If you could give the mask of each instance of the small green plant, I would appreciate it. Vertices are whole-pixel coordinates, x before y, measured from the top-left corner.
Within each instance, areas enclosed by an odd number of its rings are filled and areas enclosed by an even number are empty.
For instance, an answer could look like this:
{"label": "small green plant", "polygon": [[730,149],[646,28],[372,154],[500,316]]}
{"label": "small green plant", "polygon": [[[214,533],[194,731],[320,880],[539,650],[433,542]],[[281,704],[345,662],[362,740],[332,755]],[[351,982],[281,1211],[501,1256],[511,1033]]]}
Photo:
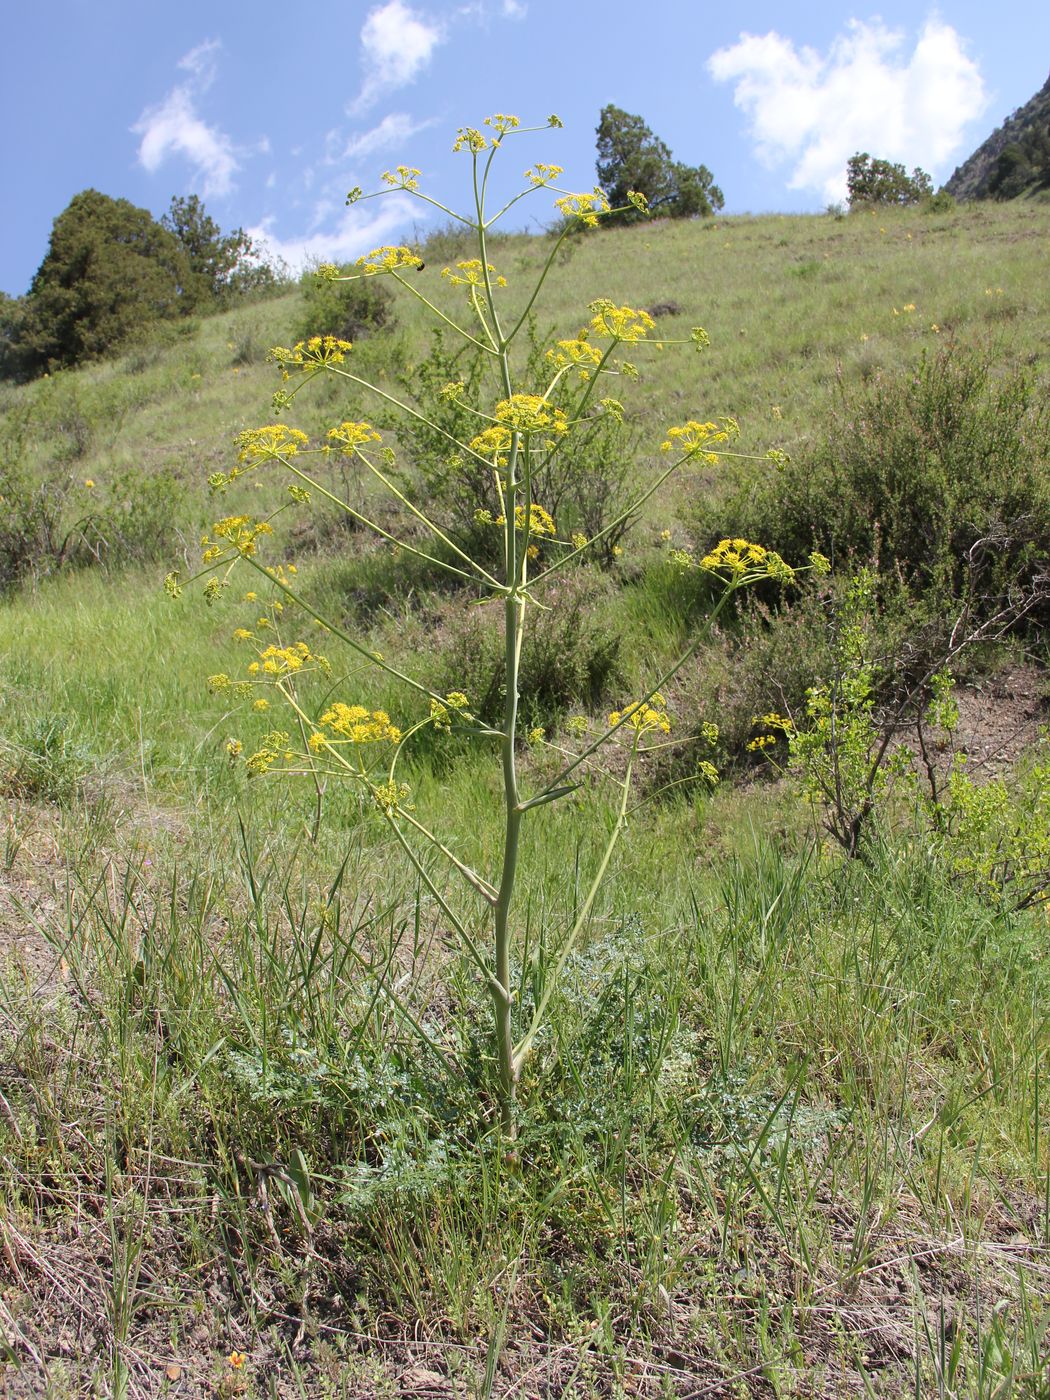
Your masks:
{"label": "small green plant", "polygon": [[94,757],[86,744],[77,737],[75,722],[63,715],[34,719],[22,734],[0,746],[0,789],[7,795],[23,800],[43,800],[61,804],[69,802],[76,794],[82,781],[93,765]]}
{"label": "small green plant", "polygon": [[[271,352],[288,385],[274,396],[275,412],[285,413],[305,384],[328,375],[355,393],[372,393],[379,412],[407,420],[442,442],[447,467],[478,483],[472,522],[496,547],[473,552],[435,520],[426,495],[413,500],[401,483],[396,455],[372,421],[347,418],[314,445],[300,429],[278,422],[240,434],[238,465],[210,479],[216,493],[238,491],[241,479],[275,463],[291,476],[286,510],[324,498],[402,553],[429,562],[500,614],[503,663],[498,705],[457,687],[437,690],[394,665],[309,601],[290,562],[264,566],[258,552],[273,533],[272,521],[241,510],[217,520],[205,542],[206,598],[217,601],[238,564],[255,571],[261,586],[243,595],[253,612],[233,636],[251,652],[244,670],[212,676],[212,688],[257,713],[266,730],[248,743],[232,737],[227,751],[252,776],[279,771],[309,775],[320,801],[331,779],[355,784],[366,807],[385,823],[488,993],[492,1011],[498,1122],[507,1138],[515,1136],[518,1086],[626,824],[633,774],[647,754],[667,743],[672,724],[662,690],[702,644],[733,594],[760,580],[789,581],[795,573],[778,555],[743,539],[722,541],[699,560],[681,559],[717,581],[714,606],[683,654],[596,729],[581,720],[559,744],[548,743],[522,696],[526,646],[535,610],[560,605],[555,583],[564,570],[595,551],[645,504],[672,474],[689,464],[716,465],[738,431],[733,420],[690,421],[667,428],[661,448],[667,461],[595,535],[565,532],[551,507],[574,440],[622,408],[602,387],[636,374],[632,357],[660,341],[650,314],[603,297],[592,302],[586,326],[529,357],[535,381],[517,382],[511,357],[530,320],[561,240],[554,243],[536,285],[513,303],[505,279],[489,260],[493,226],[524,196],[552,189],[558,211],[576,225],[591,226],[613,211],[601,190],[579,193],[559,188],[560,166],[539,163],[526,172],[526,187],[494,213],[489,208],[489,171],[505,142],[526,134],[515,117],[497,114],[482,129],[462,128],[453,147],[470,157],[474,208],[462,215],[420,190],[419,171],[402,165],[384,175],[385,185],[436,207],[471,235],[476,254],[424,279],[422,259],[408,247],[384,246],[359,259],[351,274],[329,265],[317,274],[335,288],[388,276],[495,371],[494,391],[472,375],[446,380],[437,395],[450,411],[440,421],[353,372],[351,342],[326,332]],[[619,788],[609,838],[571,920],[525,1006],[515,993],[516,895],[524,826],[601,774],[600,758],[613,744],[620,751],[605,776]],[[417,816],[407,778],[412,742],[425,731],[462,737],[495,750],[505,837],[491,874],[476,870],[457,854],[455,836],[434,833]],[[339,501],[309,462],[315,453],[322,463],[333,453],[346,458],[396,505],[401,517],[377,519],[362,491]],[[407,694],[404,717],[358,699],[371,668]],[[546,749],[550,760],[531,783],[520,766],[523,744]],[[708,336],[698,327],[683,344],[702,351]],[[333,645],[352,661],[350,669],[336,669]],[[628,206],[644,212],[645,198],[631,192]]]}

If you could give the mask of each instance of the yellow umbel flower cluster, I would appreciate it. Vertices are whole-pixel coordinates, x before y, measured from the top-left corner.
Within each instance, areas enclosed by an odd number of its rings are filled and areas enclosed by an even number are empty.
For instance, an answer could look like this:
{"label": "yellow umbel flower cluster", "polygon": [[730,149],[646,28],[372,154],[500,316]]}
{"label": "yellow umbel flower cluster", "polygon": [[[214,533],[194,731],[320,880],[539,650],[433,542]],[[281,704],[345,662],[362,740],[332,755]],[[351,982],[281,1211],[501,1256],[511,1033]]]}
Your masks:
{"label": "yellow umbel flower cluster", "polygon": [[511,431],[526,434],[548,429],[559,435],[566,433],[569,425],[564,411],[551,405],[543,396],[532,394],[515,394],[511,398],[501,401],[495,406],[494,417]]}
{"label": "yellow umbel flower cluster", "polygon": [[444,268],[441,275],[453,286],[483,286],[485,270],[494,275],[495,286],[507,287],[506,278],[498,274],[493,264],[489,263],[483,264],[480,259],[470,259],[457,262],[456,267],[459,271],[455,272],[449,267]]}
{"label": "yellow umbel flower cluster", "polygon": [[292,456],[309,444],[309,438],[305,433],[281,423],[243,431],[234,439],[239,461],[253,467],[267,460],[276,460]]}
{"label": "yellow umbel flower cluster", "polygon": [[202,557],[204,563],[210,563],[221,556],[227,546],[235,548],[243,558],[255,555],[257,541],[260,536],[272,534],[272,528],[267,522],[254,520],[248,514],[223,518],[212,525],[213,540],[206,535],[202,537],[201,543],[204,550]]}
{"label": "yellow umbel flower cluster", "polygon": [[586,227],[596,227],[599,222],[599,215],[610,212],[610,205],[604,192],[596,186],[592,193],[573,193],[563,196],[555,201],[555,205],[566,218],[577,218]]}
{"label": "yellow umbel flower cluster", "polygon": [[249,674],[255,677],[271,677],[277,679],[300,673],[308,666],[317,668],[327,673],[331,668],[326,658],[320,655],[312,653],[307,643],[299,642],[286,646],[270,645],[261,652],[257,660],[249,664],[248,669]]}
{"label": "yellow umbel flower cluster", "polygon": [[402,189],[410,192],[418,190],[418,178],[421,173],[420,169],[399,164],[394,172],[384,172],[381,179],[388,185],[396,189]]}
{"label": "yellow umbel flower cluster", "polygon": [[[318,730],[310,736],[309,745],[315,751],[326,746],[343,743],[362,744],[380,742],[399,743],[402,731],[392,723],[386,711],[378,710],[370,712],[363,706],[335,702],[318,720]],[[331,731],[331,736],[321,732],[325,727]]]}
{"label": "yellow umbel flower cluster", "polygon": [[330,335],[311,337],[307,340],[298,342],[292,347],[274,346],[269,352],[268,358],[282,367],[284,379],[288,378],[288,367],[292,366],[306,372],[345,362],[346,354],[352,350],[352,342]]}
{"label": "yellow umbel flower cluster", "polygon": [[291,762],[295,757],[295,753],[288,748],[289,736],[286,731],[274,730],[265,736],[259,749],[246,759],[245,765],[249,776],[259,776],[265,773],[278,761]]}
{"label": "yellow umbel flower cluster", "polygon": [[588,382],[593,368],[600,364],[602,357],[602,351],[588,341],[586,328],[576,338],[560,340],[546,352],[546,359],[557,369],[577,366],[581,380]]}
{"label": "yellow umbel flower cluster", "polygon": [[792,582],[795,577],[794,570],[776,553],[760,545],[741,538],[723,540],[700,561],[700,567],[710,572],[725,572],[733,579],[739,580],[746,576],[755,577],[766,576],[781,582]]}
{"label": "yellow umbel flower cluster", "polygon": [[485,136],[475,127],[459,128],[452,149],[453,153],[457,153],[465,148],[470,150],[475,155],[488,148],[488,142]]}
{"label": "yellow umbel flower cluster", "polygon": [[[528,521],[529,532],[534,535],[549,536],[556,536],[556,528],[554,520],[545,508],[538,504],[534,503],[529,507],[528,518],[524,505],[518,505],[515,510],[515,524],[517,529],[524,530]],[[505,523],[504,518],[498,518],[496,523],[501,524]]]}
{"label": "yellow umbel flower cluster", "polygon": [[589,310],[593,313],[589,328],[594,334],[608,336],[619,342],[630,343],[645,339],[655,327],[655,321],[645,310],[616,305],[608,298],[600,298],[590,303]]}
{"label": "yellow umbel flower cluster", "polygon": [[373,442],[377,443],[381,442],[381,435],[366,421],[345,421],[337,427],[330,430],[327,435],[328,439],[339,446],[340,451],[352,456],[356,450]]}
{"label": "yellow umbel flower cluster", "polygon": [[779,737],[787,738],[794,731],[794,725],[790,718],[775,712],[752,716],[752,725],[763,728],[766,732],[760,734],[748,742],[746,748],[753,752],[761,752],[775,745]]}
{"label": "yellow umbel flower cluster", "polygon": [[660,692],[655,692],[647,701],[639,702],[629,705],[622,711],[613,711],[609,716],[609,727],[614,727],[624,722],[632,727],[640,734],[653,731],[669,734],[671,727],[664,697]]}
{"label": "yellow umbel flower cluster", "polygon": [[478,455],[491,461],[497,467],[506,466],[508,453],[511,445],[511,434],[509,429],[501,425],[496,425],[486,429],[472,439],[469,444],[470,449]]}
{"label": "yellow umbel flower cluster", "polygon": [[450,732],[454,716],[459,715],[466,719],[472,718],[468,709],[469,702],[467,696],[461,692],[452,691],[447,693],[444,703],[432,698],[430,702],[430,718],[435,730]]}
{"label": "yellow umbel flower cluster", "polygon": [[670,427],[665,440],[660,446],[663,452],[680,452],[686,459],[714,465],[718,463],[718,453],[711,448],[724,445],[739,436],[739,426],[735,419],[726,416],[717,423],[710,421],[702,423],[691,419],[684,424]]}
{"label": "yellow umbel flower cluster", "polygon": [[555,164],[537,163],[524,172],[524,178],[528,180],[533,187],[538,188],[553,184],[563,172],[564,168]]}
{"label": "yellow umbel flower cluster", "polygon": [[362,269],[363,276],[394,272],[403,267],[421,269],[424,265],[423,260],[406,246],[385,245],[374,249],[356,260],[356,266]]}
{"label": "yellow umbel flower cluster", "polygon": [[520,121],[518,116],[501,113],[497,113],[484,119],[484,125],[497,130],[496,145],[500,137],[520,126]]}

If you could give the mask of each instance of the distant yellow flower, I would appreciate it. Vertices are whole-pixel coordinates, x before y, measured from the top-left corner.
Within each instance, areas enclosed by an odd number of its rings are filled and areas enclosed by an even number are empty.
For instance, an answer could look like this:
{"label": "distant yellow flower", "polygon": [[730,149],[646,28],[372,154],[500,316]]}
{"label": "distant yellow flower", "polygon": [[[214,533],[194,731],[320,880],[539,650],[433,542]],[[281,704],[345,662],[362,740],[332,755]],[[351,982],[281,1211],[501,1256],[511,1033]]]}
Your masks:
{"label": "distant yellow flower", "polygon": [[90,478],[84,480],[84,486],[88,489],[93,489],[95,486],[95,481]]}
{"label": "distant yellow flower", "polygon": [[228,1362],[232,1369],[239,1369],[243,1367],[247,1358],[245,1353],[237,1351],[229,1353]]}

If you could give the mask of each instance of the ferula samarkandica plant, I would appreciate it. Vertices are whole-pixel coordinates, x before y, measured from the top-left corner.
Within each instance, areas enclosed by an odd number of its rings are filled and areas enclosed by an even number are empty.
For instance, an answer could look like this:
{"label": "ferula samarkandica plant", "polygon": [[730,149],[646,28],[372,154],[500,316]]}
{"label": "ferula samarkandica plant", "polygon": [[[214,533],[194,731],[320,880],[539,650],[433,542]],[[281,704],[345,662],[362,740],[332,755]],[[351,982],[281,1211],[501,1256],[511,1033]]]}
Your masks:
{"label": "ferula samarkandica plant", "polygon": [[[219,519],[203,542],[207,597],[217,599],[240,564],[266,580],[268,606],[251,590],[243,596],[259,609],[258,621],[234,634],[249,656],[236,675],[216,674],[210,684],[243,699],[248,708],[282,717],[257,743],[230,742],[230,755],[253,775],[280,771],[310,774],[320,799],[326,783],[338,778],[360,786],[391,831],[482,979],[491,1000],[500,1128],[513,1137],[519,1079],[574,945],[582,933],[625,822],[633,772],[640,754],[667,741],[672,726],[662,689],[697,648],[732,593],[760,579],[789,580],[793,571],[775,554],[745,540],[725,540],[699,561],[678,554],[680,566],[701,568],[725,584],[710,618],[685,655],[596,729],[578,720],[554,746],[556,773],[531,787],[522,779],[523,748],[546,743],[542,729],[525,731],[518,714],[521,649],[539,584],[577,560],[651,497],[671,474],[690,464],[716,464],[736,435],[736,422],[691,420],[667,428],[661,448],[667,460],[620,515],[595,536],[563,535],[535,487],[556,471],[568,440],[600,416],[624,411],[606,387],[635,376],[633,357],[672,342],[658,338],[650,314],[608,298],[594,300],[582,329],[548,347],[545,382],[518,386],[511,361],[515,342],[526,330],[562,239],[577,225],[593,226],[612,211],[602,191],[576,192],[560,188],[561,167],[538,162],[525,171],[524,188],[493,212],[489,205],[489,172],[508,143],[545,127],[522,128],[516,117],[497,113],[478,128],[461,128],[453,144],[469,164],[473,207],[458,213],[424,190],[420,170],[402,165],[383,176],[384,185],[427,203],[469,231],[476,255],[421,277],[422,259],[408,246],[383,246],[358,259],[352,277],[389,277],[423,303],[437,322],[489,357],[497,387],[493,401],[468,403],[463,383],[448,383],[442,393],[466,408],[477,429],[462,440],[446,432],[450,462],[468,463],[492,483],[488,503],[479,501],[476,519],[501,533],[499,566],[474,558],[429,516],[426,501],[412,499],[368,411],[422,416],[417,408],[355,374],[352,343],[324,335],[271,351],[286,386],[275,395],[274,412],[285,418],[304,386],[320,375],[336,376],[347,390],[349,416],[316,441],[281,421],[240,434],[236,465],[210,479],[214,491],[225,495],[244,475],[278,467],[290,478],[286,508],[320,495],[389,542],[476,587],[502,608],[506,683],[501,723],[482,724],[465,692],[436,693],[315,610],[300,588],[292,565],[262,562],[272,520],[239,513]],[[615,767],[621,791],[616,822],[589,889],[528,1014],[516,1005],[512,984],[517,882],[523,827],[574,791],[613,741],[626,753]],[[431,831],[414,811],[400,758],[427,726],[439,732],[466,731],[490,745],[501,772],[503,842],[495,869],[484,874],[457,857],[455,835]],[[521,199],[549,190],[565,222],[535,283],[509,307],[506,280],[490,259],[491,230]],[[333,452],[352,459],[397,503],[403,528],[373,519],[365,500],[342,500],[325,487],[321,465]],[[404,685],[404,712],[394,717],[369,702],[364,676],[371,666]],[[311,707],[304,678],[323,672],[326,697],[319,711]],[[292,617],[312,620],[309,642],[287,628]],[[698,327],[683,344],[696,352],[709,343]],[[447,881],[434,876],[435,854],[448,867]],[[340,281],[347,275],[327,265],[317,275]],[[644,211],[644,196],[631,194],[631,203]],[[701,776],[714,779],[712,765],[703,763]],[[354,189],[347,203],[369,197]]]}

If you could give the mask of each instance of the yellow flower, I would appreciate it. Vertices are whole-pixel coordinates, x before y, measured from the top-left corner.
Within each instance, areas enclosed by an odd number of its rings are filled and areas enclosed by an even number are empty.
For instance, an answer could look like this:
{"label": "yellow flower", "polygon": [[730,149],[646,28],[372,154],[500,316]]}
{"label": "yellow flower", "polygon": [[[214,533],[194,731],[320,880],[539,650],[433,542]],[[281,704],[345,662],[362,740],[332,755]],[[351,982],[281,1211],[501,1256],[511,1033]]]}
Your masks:
{"label": "yellow flower", "polygon": [[542,187],[554,183],[563,172],[563,167],[552,164],[538,163],[524,172],[524,177],[535,187]]}
{"label": "yellow flower", "polygon": [[349,455],[353,455],[357,448],[373,442],[381,442],[381,435],[366,421],[347,421],[328,431],[327,438],[340,445],[340,450]]}
{"label": "yellow flower", "polygon": [[304,341],[297,342],[291,349],[279,345],[270,350],[268,358],[283,367],[287,379],[287,366],[294,366],[306,372],[341,363],[352,348],[352,342],[329,335],[311,337]]}
{"label": "yellow flower", "polygon": [[500,137],[520,126],[520,122],[517,116],[500,113],[484,118],[484,124],[495,129]]}
{"label": "yellow flower", "polygon": [[589,327],[595,334],[609,336],[619,342],[628,343],[643,339],[656,327],[653,318],[644,310],[621,306],[617,307],[610,299],[601,298],[591,302],[589,308],[593,314]]}
{"label": "yellow flower", "polygon": [[246,1358],[246,1354],[238,1351],[234,1351],[229,1354],[228,1361],[229,1365],[235,1369],[240,1369],[245,1364]]}
{"label": "yellow flower", "polygon": [[511,432],[500,424],[486,429],[471,440],[469,444],[470,449],[477,454],[493,461],[496,466],[505,466],[507,461],[506,455],[511,445]]}
{"label": "yellow flower", "polygon": [[237,435],[235,444],[239,450],[239,460],[252,467],[264,461],[278,459],[294,455],[309,442],[307,435],[299,430],[290,428],[283,424],[272,424],[260,428],[247,430]]}
{"label": "yellow flower", "polygon": [[400,741],[402,731],[392,724],[386,712],[379,710],[369,713],[365,707],[358,705],[349,706],[341,702],[336,702],[319,718],[318,725],[329,728],[344,741],[356,744],[386,741],[396,743]]}
{"label": "yellow flower", "polygon": [[555,205],[566,218],[577,218],[585,227],[594,227],[598,225],[600,215],[609,212],[610,206],[607,197],[600,188],[595,187],[592,193],[578,193],[568,194],[556,200]]}
{"label": "yellow flower", "polygon": [[629,705],[622,711],[614,711],[609,716],[609,727],[615,727],[623,723],[632,726],[640,735],[654,730],[666,734],[670,734],[670,722],[666,708],[666,701],[661,693],[655,692],[647,701],[639,702]]}
{"label": "yellow flower", "polygon": [[494,411],[495,418],[513,432],[530,433],[549,428],[560,436],[568,431],[568,421],[564,411],[551,405],[543,396],[532,394],[515,394],[511,398],[498,402]]}
{"label": "yellow flower", "polygon": [[93,489],[95,486],[95,481],[90,478],[84,480],[84,486],[88,489]]}
{"label": "yellow flower", "polygon": [[791,582],[794,578],[794,570],[775,552],[741,538],[723,540],[700,561],[700,568],[710,572],[724,572],[737,581],[768,577],[781,582]]}
{"label": "yellow flower", "polygon": [[687,460],[704,462],[713,465],[718,463],[718,454],[711,448],[724,445],[739,435],[739,426],[734,418],[724,417],[717,423],[710,421],[703,423],[691,420],[682,425],[669,427],[667,436],[660,449],[665,452],[679,451]]}
{"label": "yellow flower", "polygon": [[581,379],[588,381],[592,368],[600,364],[603,356],[600,348],[590,343],[586,338],[587,332],[582,330],[576,338],[559,340],[554,347],[546,351],[546,359],[557,369],[573,366],[577,367]]}
{"label": "yellow flower", "polygon": [[474,155],[487,148],[488,143],[484,135],[478,130],[474,128],[458,128],[458,133],[453,145],[452,150],[455,154],[465,148],[469,149]]}
{"label": "yellow flower", "polygon": [[498,287],[507,287],[506,278],[496,273],[496,268],[490,263],[482,264],[481,259],[470,259],[457,262],[456,266],[460,273],[453,272],[451,268],[444,268],[441,275],[454,286],[483,286],[485,281],[484,274],[486,270],[491,274],[495,274],[494,281]]}
{"label": "yellow flower", "polygon": [[383,181],[392,187],[413,191],[418,190],[418,178],[421,173],[420,169],[399,165],[394,173],[384,172],[382,177]]}
{"label": "yellow flower", "polygon": [[[218,540],[224,540],[244,557],[252,557],[255,553],[257,540],[261,536],[272,534],[272,528],[266,521],[256,521],[246,515],[225,517],[213,524],[212,531]],[[216,542],[205,553],[205,561],[208,562],[222,551]],[[206,536],[204,543],[208,543]]]}
{"label": "yellow flower", "polygon": [[395,246],[388,245],[377,248],[357,259],[356,265],[362,269],[364,276],[393,272],[403,267],[421,269],[424,265],[423,260],[406,246]]}

